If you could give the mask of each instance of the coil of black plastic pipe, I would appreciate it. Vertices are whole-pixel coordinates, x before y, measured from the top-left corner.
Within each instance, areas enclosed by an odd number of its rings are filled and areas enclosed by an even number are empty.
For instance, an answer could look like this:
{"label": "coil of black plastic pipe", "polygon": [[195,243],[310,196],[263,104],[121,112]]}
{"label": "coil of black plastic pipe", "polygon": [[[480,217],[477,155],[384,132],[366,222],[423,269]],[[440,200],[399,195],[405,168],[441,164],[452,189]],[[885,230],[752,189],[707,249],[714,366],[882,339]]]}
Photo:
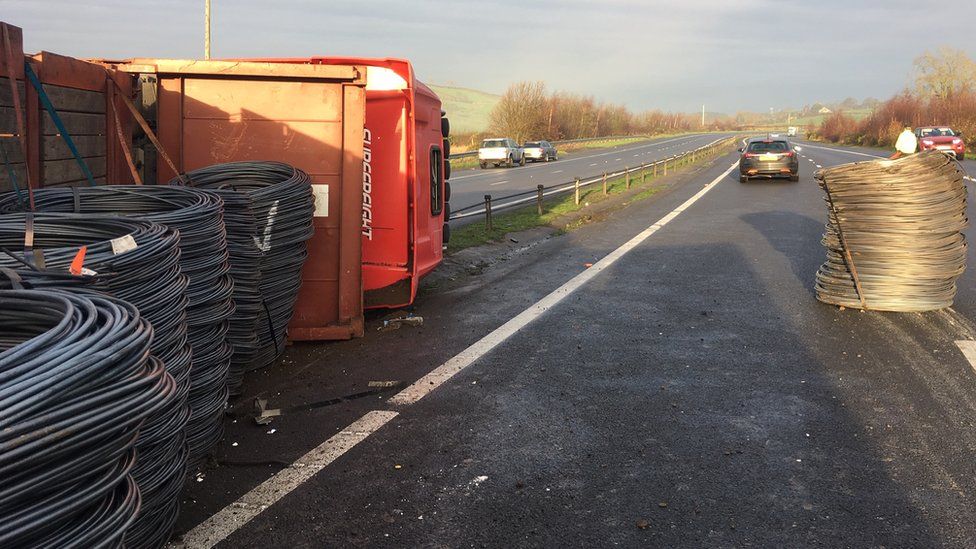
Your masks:
{"label": "coil of black plastic pipe", "polygon": [[[192,353],[188,402],[191,412],[185,431],[188,447],[188,463],[190,468],[199,468],[223,434],[222,419],[228,396],[226,381],[232,350],[227,341],[227,320],[233,312],[232,292],[234,283],[230,277],[226,236],[222,214],[223,202],[216,194],[198,189],[150,185],[111,185],[98,187],[43,189],[34,191],[36,210],[44,212],[72,212],[88,214],[111,214],[133,216],[153,221],[179,231],[181,252],[180,267],[189,280],[186,292],[189,303],[186,311],[187,331]],[[0,211],[8,211],[22,207],[19,197],[8,192],[0,201]]]}
{"label": "coil of black plastic pipe", "polygon": [[85,290],[0,290],[0,479],[0,547],[120,547],[128,528],[134,521],[140,505],[139,489],[130,474],[136,460],[135,443],[145,420],[168,405],[177,389],[175,381],[166,371],[161,361],[149,355],[153,330],[136,307],[121,300]]}
{"label": "coil of black plastic pipe", "polygon": [[[230,318],[227,338],[233,348],[233,353],[227,378],[227,386],[231,395],[239,395],[245,370],[253,361],[260,347],[255,324],[263,310],[260,288],[260,270],[262,254],[256,243],[257,226],[249,195],[221,185],[195,184],[191,179],[190,186],[199,186],[220,196],[224,203],[224,218],[231,275],[234,281],[233,295],[234,313]],[[173,185],[181,183],[181,179],[177,178],[169,183]]]}
{"label": "coil of black plastic pipe", "polygon": [[[139,458],[132,472],[142,492],[142,508],[127,537],[129,546],[159,547],[167,540],[174,524],[186,468],[186,446],[184,430],[189,414],[187,395],[189,390],[191,353],[186,331],[187,279],[180,270],[179,235],[171,229],[148,221],[114,216],[40,213],[31,215],[35,250],[30,255],[23,250],[27,219],[25,214],[0,214],[0,288],[42,288],[75,286],[83,283],[132,303],[153,326],[154,334],[151,350],[175,380],[177,389],[169,404],[150,417],[143,426],[137,445]],[[95,274],[81,277],[70,274],[68,269],[81,246],[87,246],[84,267]],[[44,270],[37,267],[43,257]]]}
{"label": "coil of black plastic pipe", "polygon": [[[254,242],[261,253],[259,286],[261,301],[261,307],[255,328],[258,340],[258,347],[249,363],[243,366],[244,370],[252,370],[265,367],[273,363],[284,351],[287,326],[291,319],[301,280],[301,270],[307,255],[307,242],[313,234],[314,199],[309,176],[302,170],[281,162],[244,161],[213,165],[186,173],[189,186],[240,193],[248,196],[255,223]],[[169,184],[179,184],[180,180],[173,180]]]}

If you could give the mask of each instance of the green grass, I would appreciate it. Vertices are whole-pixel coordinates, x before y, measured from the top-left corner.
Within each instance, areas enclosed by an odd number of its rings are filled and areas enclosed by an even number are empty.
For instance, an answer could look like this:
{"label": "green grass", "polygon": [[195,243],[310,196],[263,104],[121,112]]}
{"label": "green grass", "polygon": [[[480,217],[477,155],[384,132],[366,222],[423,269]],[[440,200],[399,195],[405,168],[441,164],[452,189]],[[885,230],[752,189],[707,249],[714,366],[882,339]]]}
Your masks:
{"label": "green grass", "polygon": [[485,131],[489,124],[489,114],[502,96],[471,89],[451,86],[430,85],[431,89],[439,96],[442,102],[442,106],[451,122],[452,133],[473,133]]}
{"label": "green grass", "polygon": [[[828,115],[821,114],[814,115],[792,119],[788,124],[786,120],[779,122],[784,126],[820,126]],[[843,111],[844,114],[858,121],[868,117],[873,111],[870,109],[852,109]]]}

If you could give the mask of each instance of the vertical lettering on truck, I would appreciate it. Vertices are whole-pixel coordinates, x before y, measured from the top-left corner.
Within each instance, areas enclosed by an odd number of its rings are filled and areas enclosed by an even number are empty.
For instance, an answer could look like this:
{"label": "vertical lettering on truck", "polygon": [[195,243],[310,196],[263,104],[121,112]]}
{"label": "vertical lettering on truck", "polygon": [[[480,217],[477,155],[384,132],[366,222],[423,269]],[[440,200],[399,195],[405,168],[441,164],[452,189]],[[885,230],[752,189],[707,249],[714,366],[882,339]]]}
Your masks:
{"label": "vertical lettering on truck", "polygon": [[372,226],[373,217],[372,212],[371,192],[372,186],[371,159],[371,133],[368,128],[364,128],[363,171],[362,223],[362,234],[366,239],[371,240],[373,235]]}

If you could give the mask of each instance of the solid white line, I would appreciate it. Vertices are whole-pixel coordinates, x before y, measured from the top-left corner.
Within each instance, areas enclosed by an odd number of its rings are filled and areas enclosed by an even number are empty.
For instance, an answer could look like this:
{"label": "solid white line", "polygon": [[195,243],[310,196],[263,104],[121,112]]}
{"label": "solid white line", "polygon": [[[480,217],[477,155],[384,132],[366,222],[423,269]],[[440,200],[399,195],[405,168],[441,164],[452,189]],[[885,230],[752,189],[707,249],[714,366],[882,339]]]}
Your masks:
{"label": "solid white line", "polygon": [[862,156],[872,158],[886,158],[885,156],[869,154],[839,148],[816,146],[818,145],[804,144],[803,147],[807,147],[835,152],[845,153],[848,154]]}
{"label": "solid white line", "polygon": [[976,341],[968,340],[958,340],[954,342],[960,349],[974,371],[976,371]]}
{"label": "solid white line", "polygon": [[173,547],[200,548],[210,548],[226,538],[280,499],[308,480],[314,475],[399,414],[394,411],[371,411],[303,456],[298,460],[200,524],[172,544]]}
{"label": "solid white line", "polygon": [[537,302],[453,357],[388,400],[389,404],[402,406],[415,403],[532,322],[613,264],[630,251],[643,242],[695,203],[737,167],[737,161],[721,174],[690,198],[652,225]]}

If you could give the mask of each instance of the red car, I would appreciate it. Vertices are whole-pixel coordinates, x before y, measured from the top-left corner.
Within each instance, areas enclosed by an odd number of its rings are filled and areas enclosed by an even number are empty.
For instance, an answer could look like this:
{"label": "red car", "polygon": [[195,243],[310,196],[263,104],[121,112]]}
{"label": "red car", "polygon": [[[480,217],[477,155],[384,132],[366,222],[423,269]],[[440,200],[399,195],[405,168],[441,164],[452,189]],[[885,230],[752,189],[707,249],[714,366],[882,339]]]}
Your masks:
{"label": "red car", "polygon": [[951,155],[960,160],[964,159],[965,155],[965,143],[961,136],[958,132],[954,132],[951,128],[942,126],[934,126],[930,127],[920,127],[915,129],[915,134],[918,139],[920,151],[931,150],[938,150]]}

